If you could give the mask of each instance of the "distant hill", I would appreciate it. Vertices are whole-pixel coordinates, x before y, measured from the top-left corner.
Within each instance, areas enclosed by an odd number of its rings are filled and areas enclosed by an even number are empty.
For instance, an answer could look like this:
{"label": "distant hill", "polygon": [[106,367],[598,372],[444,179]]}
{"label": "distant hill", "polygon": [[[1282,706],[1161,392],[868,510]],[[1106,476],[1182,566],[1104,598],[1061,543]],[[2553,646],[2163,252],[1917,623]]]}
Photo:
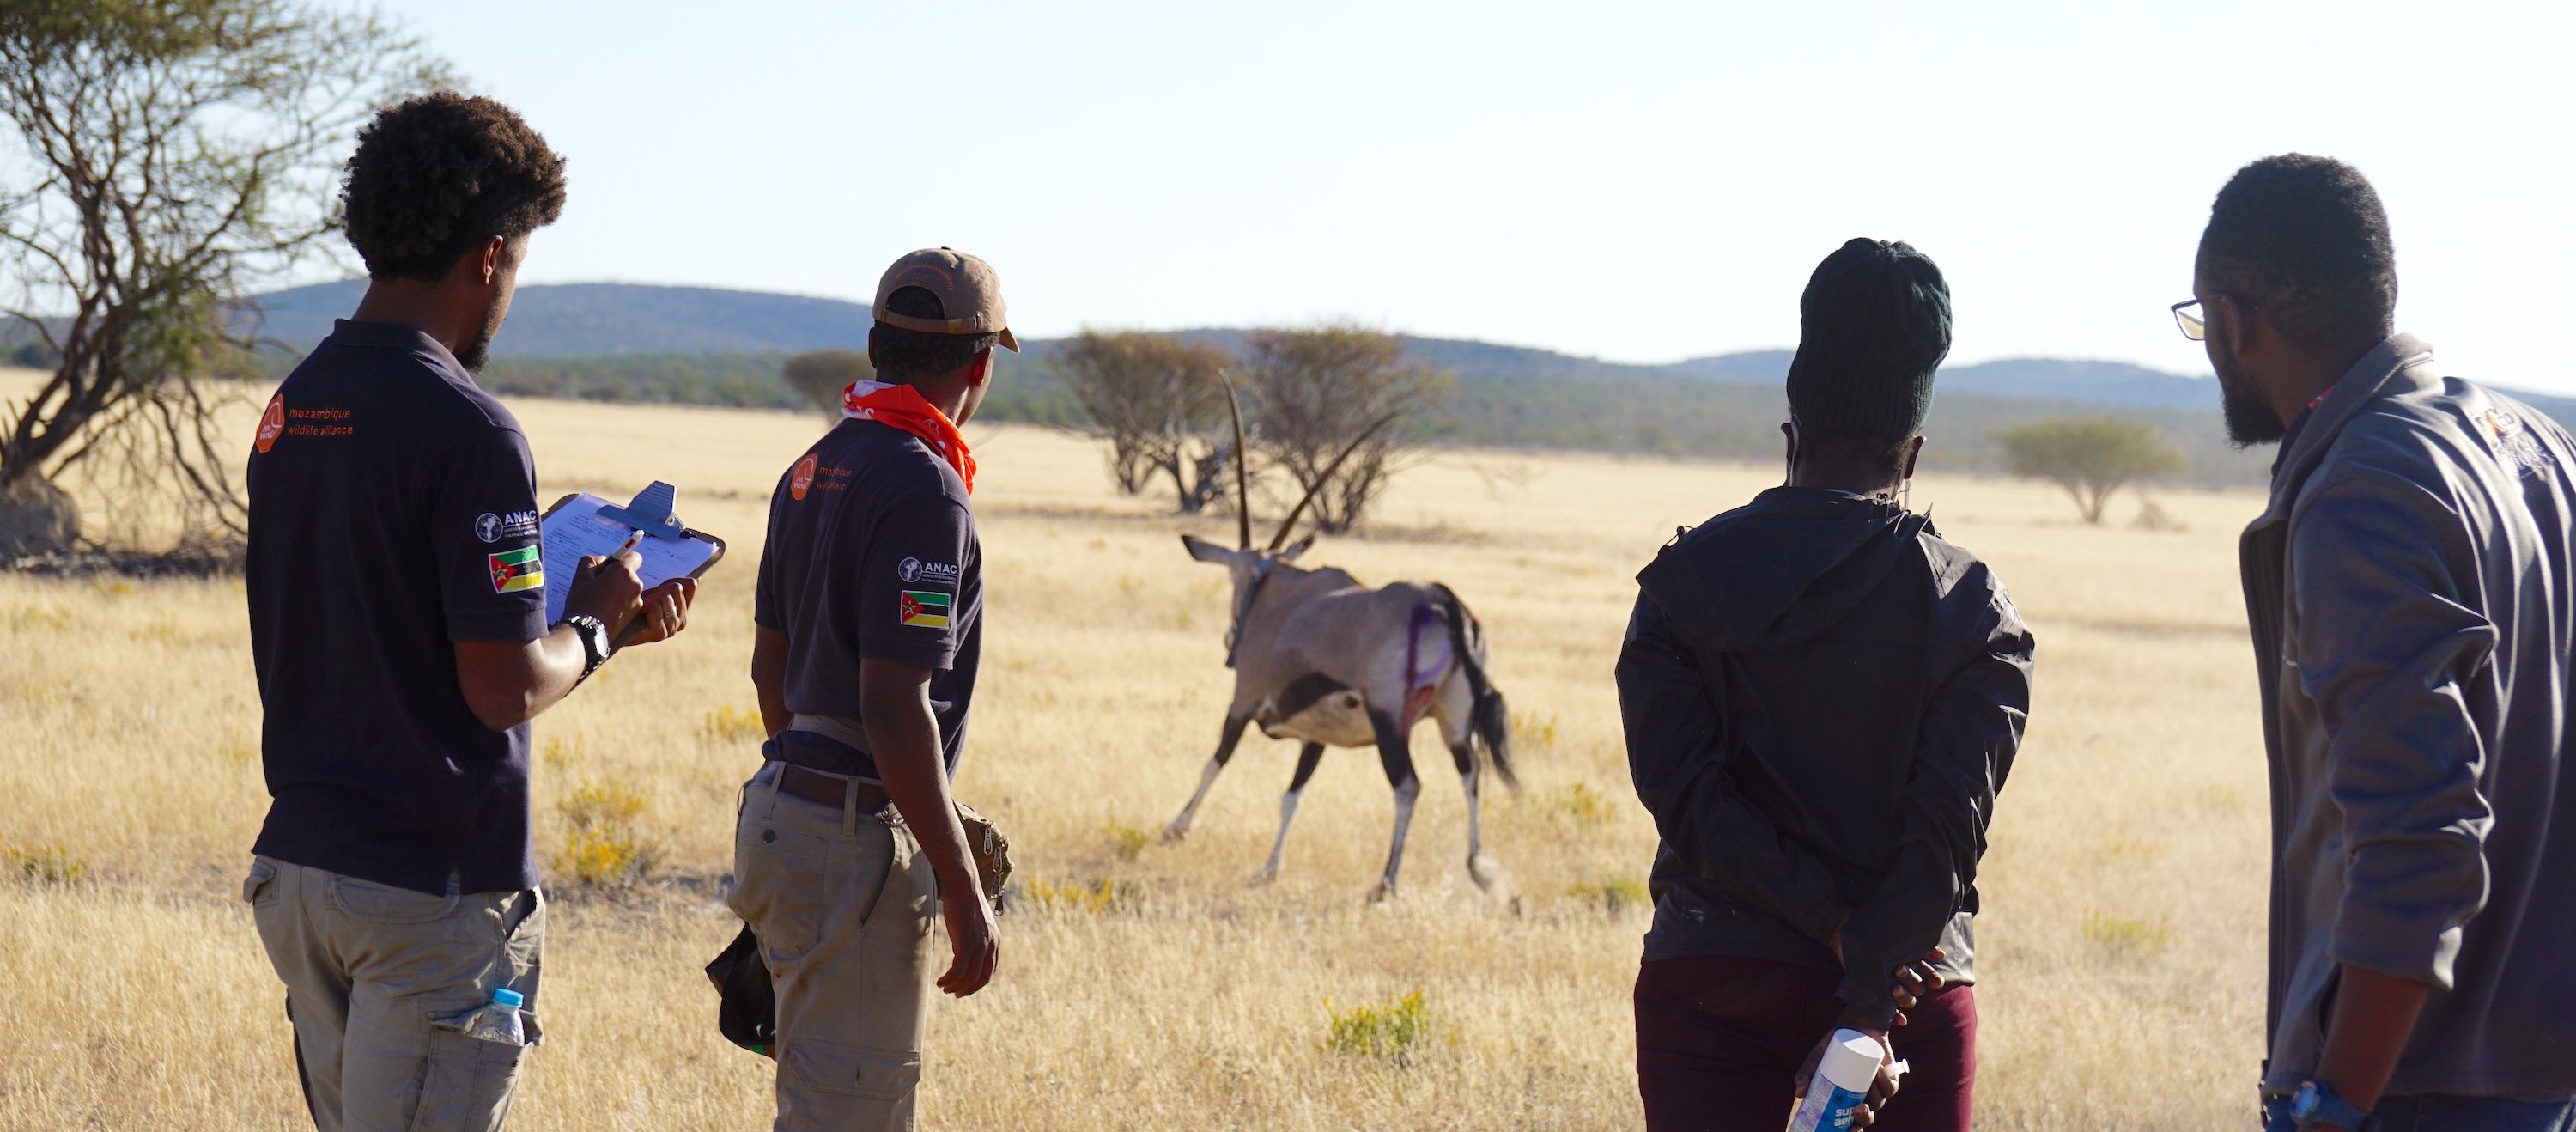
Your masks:
{"label": "distant hill", "polygon": [[[493,346],[496,357],[527,359],[657,354],[760,354],[863,347],[871,319],[866,306],[844,300],[706,288],[620,284],[564,284],[527,286],[517,293],[506,329]],[[1472,341],[1407,336],[1408,347],[1417,359],[1469,379],[1494,378],[1557,380],[1645,378],[1695,379],[1777,386],[1785,376],[1793,352],[1768,350],[1703,357],[1662,365],[1612,362],[1531,348]],[[2207,381],[2111,362],[2018,359],[1947,368],[1939,378],[1942,392],[2172,409],[2212,409],[2217,394]],[[278,291],[258,299],[261,334],[297,349],[319,339],[358,302],[364,283],[355,280]],[[1212,329],[1184,332],[1232,346],[1241,331]],[[1033,339],[1030,354],[1042,355],[1050,343]]]}
{"label": "distant hill", "polygon": [[[647,354],[797,352],[813,349],[862,345],[872,320],[867,307],[841,300],[706,288],[621,284],[530,285],[517,291],[504,333],[494,342],[496,355],[523,357]],[[334,320],[353,310],[364,289],[363,280],[300,287],[262,296],[257,300],[259,333],[301,350],[328,334]]]}
{"label": "distant hill", "polygon": [[[705,288],[569,283],[520,288],[484,382],[504,394],[798,409],[806,407],[776,376],[786,356],[815,348],[862,348],[871,320],[866,306],[841,300]],[[1440,414],[1419,423],[1428,439],[1458,445],[1765,460],[1778,459],[1789,350],[1739,352],[1661,364],[1624,363],[1486,342],[1406,336],[1413,358],[1456,375],[1456,386]],[[2262,483],[2271,450],[2238,451],[2224,439],[2214,381],[2105,361],[2013,359],[1944,368],[1930,424],[1926,466],[2000,472],[2003,460],[1993,435],[2020,422],[2055,416],[2106,414],[2150,422],[2185,452],[2194,483]],[[1081,413],[1045,362],[1063,340],[1026,340],[1021,356],[1005,356],[986,418],[1076,426]],[[258,300],[259,332],[291,351],[306,349],[356,304],[364,284],[353,281],[279,291]],[[2519,394],[2556,419],[2576,424],[2576,400]],[[1243,329],[1205,328],[1177,333],[1236,349]]]}

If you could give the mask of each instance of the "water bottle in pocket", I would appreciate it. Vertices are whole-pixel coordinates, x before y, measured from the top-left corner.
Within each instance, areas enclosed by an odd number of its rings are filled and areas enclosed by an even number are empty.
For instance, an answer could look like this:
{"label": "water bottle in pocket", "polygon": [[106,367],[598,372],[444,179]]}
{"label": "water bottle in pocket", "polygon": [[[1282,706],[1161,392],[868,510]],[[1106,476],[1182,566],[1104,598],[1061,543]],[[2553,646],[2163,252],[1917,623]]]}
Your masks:
{"label": "water bottle in pocket", "polygon": [[504,987],[494,990],[490,1002],[472,1011],[458,1028],[469,1037],[510,1046],[523,1046],[528,1044],[521,1014],[524,997],[519,991]]}

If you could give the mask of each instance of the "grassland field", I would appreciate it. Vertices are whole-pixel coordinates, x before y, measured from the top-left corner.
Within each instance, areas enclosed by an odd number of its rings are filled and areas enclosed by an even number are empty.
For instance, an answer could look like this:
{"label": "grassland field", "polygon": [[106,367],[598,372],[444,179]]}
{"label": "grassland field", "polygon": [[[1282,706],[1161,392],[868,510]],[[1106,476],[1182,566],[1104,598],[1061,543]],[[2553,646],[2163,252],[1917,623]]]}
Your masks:
{"label": "grassland field", "polygon": [[[1640,567],[1671,534],[1776,482],[1774,467],[1448,450],[1402,477],[1360,535],[1325,538],[1310,557],[1368,578],[1446,580],[1485,621],[1517,728],[1524,792],[1487,792],[1485,846],[1508,870],[1508,893],[1485,894],[1465,876],[1463,804],[1447,759],[1427,732],[1415,736],[1424,785],[1399,899],[1371,904],[1393,804],[1372,753],[1334,751],[1304,801],[1279,883],[1247,887],[1268,849],[1294,745],[1248,740],[1182,845],[1152,840],[1193,787],[1227,699],[1224,575],[1185,557],[1176,533],[1231,539],[1228,519],[1177,520],[1163,500],[1116,495],[1092,442],[1035,428],[968,426],[983,469],[976,502],[987,560],[988,642],[960,795],[1007,826],[1027,879],[1004,926],[1000,977],[982,995],[933,1005],[921,1110],[929,1128],[1622,1128],[1636,1125],[1629,1009],[1654,833],[1628,787],[1610,671]],[[1929,475],[1912,492],[1945,533],[1993,561],[2039,636],[2038,677],[2028,740],[2000,802],[1982,880],[1979,1126],[2000,1129],[2243,1127],[2260,1056],[2264,768],[2232,538],[2260,504],[2252,492],[2157,492],[2183,531],[2157,531],[2076,524],[2066,499],[2039,484]],[[290,1129],[302,1123],[286,1019],[238,888],[263,810],[256,697],[238,581],[0,576],[0,1033],[0,1129]],[[700,967],[735,931],[722,905],[737,785],[759,762],[749,667],[751,590],[770,485],[821,427],[811,414],[520,401],[545,496],[676,482],[684,517],[731,540],[682,640],[628,654],[535,725],[537,836],[554,902],[542,1007],[548,1042],[532,1055],[510,1125],[517,1130],[753,1128],[766,1124],[770,1064],[723,1043]],[[255,404],[233,422],[246,447]]]}

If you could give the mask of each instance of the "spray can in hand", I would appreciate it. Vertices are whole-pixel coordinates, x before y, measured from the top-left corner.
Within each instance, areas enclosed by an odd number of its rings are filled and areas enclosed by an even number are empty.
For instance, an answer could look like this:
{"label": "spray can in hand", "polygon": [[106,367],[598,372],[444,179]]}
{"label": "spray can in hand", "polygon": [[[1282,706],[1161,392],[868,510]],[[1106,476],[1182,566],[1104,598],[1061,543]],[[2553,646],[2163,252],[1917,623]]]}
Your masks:
{"label": "spray can in hand", "polygon": [[[1788,1124],[1788,1132],[1849,1132],[1855,1112],[1865,1104],[1886,1051],[1878,1039],[1866,1033],[1848,1028],[1835,1031],[1824,1051],[1804,1097]],[[1900,1060],[1893,1068],[1900,1076],[1908,1067]]]}

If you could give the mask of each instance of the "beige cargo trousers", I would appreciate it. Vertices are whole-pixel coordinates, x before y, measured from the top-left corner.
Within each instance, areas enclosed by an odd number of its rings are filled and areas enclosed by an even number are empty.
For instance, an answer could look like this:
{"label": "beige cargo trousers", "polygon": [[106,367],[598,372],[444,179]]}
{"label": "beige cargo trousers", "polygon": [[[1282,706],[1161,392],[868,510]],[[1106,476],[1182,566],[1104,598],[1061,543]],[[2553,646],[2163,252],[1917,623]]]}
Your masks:
{"label": "beige cargo trousers", "polygon": [[829,806],[777,791],[778,763],[770,762],[745,785],[738,819],[734,887],[727,902],[754,930],[774,985],[777,1030],[776,1131],[911,1129],[933,962],[932,929],[939,911],[936,878],[913,836],[890,807],[881,813],[864,812],[854,805]]}
{"label": "beige cargo trousers", "polygon": [[258,856],[242,888],[271,964],[286,986],[299,1070],[311,1116],[319,1132],[492,1132],[503,1126],[525,1048],[469,1037],[460,1028],[500,987],[523,994],[522,1023],[531,1046],[540,1038],[535,1014],[545,922],[543,898],[536,889],[514,892],[427,894]]}

